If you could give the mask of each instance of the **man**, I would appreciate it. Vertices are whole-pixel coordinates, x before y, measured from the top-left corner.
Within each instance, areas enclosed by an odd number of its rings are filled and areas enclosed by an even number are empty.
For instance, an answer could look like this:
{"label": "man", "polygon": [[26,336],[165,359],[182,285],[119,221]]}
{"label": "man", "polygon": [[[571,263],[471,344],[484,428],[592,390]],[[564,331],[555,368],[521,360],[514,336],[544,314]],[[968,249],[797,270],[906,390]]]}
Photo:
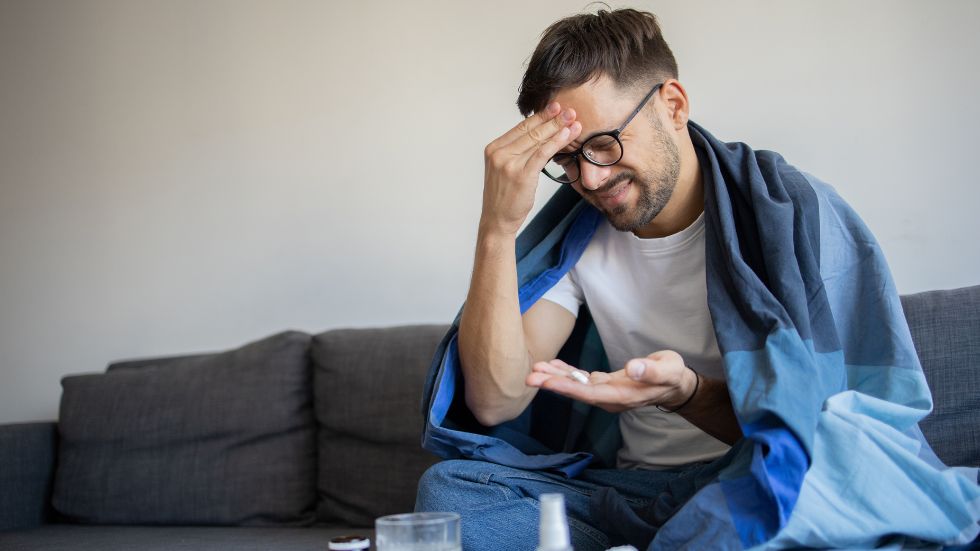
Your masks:
{"label": "man", "polygon": [[[857,429],[835,426],[825,412],[885,425],[889,406],[911,408],[918,417],[895,428],[913,433],[929,399],[887,269],[870,235],[834,191],[767,152],[755,152],[741,144],[723,144],[689,121],[691,107],[674,59],[652,14],[627,9],[565,18],[548,28],[531,58],[517,102],[526,119],[487,146],[483,206],[471,285],[463,313],[438,353],[427,389],[425,446],[447,458],[465,458],[436,465],[421,479],[417,509],[461,512],[465,549],[529,549],[535,546],[539,495],[555,491],[566,495],[573,547],[581,551],[627,542],[646,547],[739,548],[766,543],[786,545],[850,545],[905,531],[918,539],[931,534],[903,521],[895,503],[881,503],[874,489],[854,499],[855,507],[880,521],[852,531],[822,531],[840,520],[808,488],[865,463],[832,466],[833,444],[854,438]],[[868,460],[878,457],[897,472],[942,478],[935,464],[901,465],[896,459],[905,441],[897,437],[867,449]],[[541,173],[566,185],[520,236]],[[944,503],[922,514],[933,523],[955,508],[967,517],[980,515],[966,500],[936,498]],[[859,315],[886,327],[886,345],[871,346],[856,332]],[[944,539],[970,541],[971,524],[963,519]],[[893,392],[895,372],[914,373],[906,392]],[[871,300],[855,297],[854,286],[879,289]],[[846,402],[854,396],[875,398],[874,407]],[[613,424],[602,411],[620,414]],[[963,491],[961,480],[944,482]],[[852,252],[837,246],[857,242]],[[974,482],[967,495],[978,497]],[[950,487],[935,492],[951,497]]]}

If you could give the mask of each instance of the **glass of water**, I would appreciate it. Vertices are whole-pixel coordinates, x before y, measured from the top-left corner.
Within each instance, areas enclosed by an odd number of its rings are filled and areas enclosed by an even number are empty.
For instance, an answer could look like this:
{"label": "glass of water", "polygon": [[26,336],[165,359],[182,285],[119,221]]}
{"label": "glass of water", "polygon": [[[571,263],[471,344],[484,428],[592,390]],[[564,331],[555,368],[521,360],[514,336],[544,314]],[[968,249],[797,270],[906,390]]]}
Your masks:
{"label": "glass of water", "polygon": [[420,512],[385,516],[375,520],[376,542],[378,551],[461,551],[460,514],[448,512]]}

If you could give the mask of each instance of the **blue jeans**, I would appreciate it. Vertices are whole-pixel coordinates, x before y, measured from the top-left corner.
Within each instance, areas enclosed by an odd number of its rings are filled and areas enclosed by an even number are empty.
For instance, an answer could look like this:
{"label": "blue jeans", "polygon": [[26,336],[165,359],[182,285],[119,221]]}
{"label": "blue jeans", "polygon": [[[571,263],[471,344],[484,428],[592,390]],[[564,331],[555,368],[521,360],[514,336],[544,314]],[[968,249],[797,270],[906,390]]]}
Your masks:
{"label": "blue jeans", "polygon": [[599,469],[588,469],[575,479],[540,471],[528,471],[475,460],[449,460],[436,464],[424,473],[419,482],[416,511],[453,511],[461,514],[463,548],[467,551],[511,549],[521,551],[535,549],[538,543],[539,495],[546,493],[560,493],[564,495],[572,545],[576,551],[603,551],[611,546],[610,538],[595,525],[590,507],[591,496],[602,487],[615,488],[633,508],[650,506],[670,481],[696,466],[664,471]]}

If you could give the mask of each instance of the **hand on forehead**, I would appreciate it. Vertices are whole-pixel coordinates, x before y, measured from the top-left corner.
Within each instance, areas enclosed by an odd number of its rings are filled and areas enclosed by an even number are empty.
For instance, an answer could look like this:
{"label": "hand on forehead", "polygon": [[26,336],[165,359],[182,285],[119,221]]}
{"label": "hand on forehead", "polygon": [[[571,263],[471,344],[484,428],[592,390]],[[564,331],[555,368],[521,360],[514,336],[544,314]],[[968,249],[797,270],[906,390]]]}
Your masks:
{"label": "hand on forehead", "polygon": [[552,98],[553,102],[559,103],[562,109],[573,108],[576,113],[576,120],[580,122],[583,128],[579,142],[594,133],[614,130],[621,125],[643,95],[642,91],[620,89],[609,77],[603,76],[575,87],[561,90]]}

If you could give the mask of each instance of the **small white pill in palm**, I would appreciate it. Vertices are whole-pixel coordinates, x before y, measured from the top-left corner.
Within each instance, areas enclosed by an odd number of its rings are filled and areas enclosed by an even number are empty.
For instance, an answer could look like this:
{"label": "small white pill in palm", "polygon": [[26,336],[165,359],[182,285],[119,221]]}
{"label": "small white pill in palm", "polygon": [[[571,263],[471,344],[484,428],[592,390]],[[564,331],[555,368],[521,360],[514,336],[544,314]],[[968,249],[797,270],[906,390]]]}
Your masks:
{"label": "small white pill in palm", "polygon": [[580,371],[570,371],[570,377],[579,382],[583,384],[589,384],[589,377],[584,373]]}

